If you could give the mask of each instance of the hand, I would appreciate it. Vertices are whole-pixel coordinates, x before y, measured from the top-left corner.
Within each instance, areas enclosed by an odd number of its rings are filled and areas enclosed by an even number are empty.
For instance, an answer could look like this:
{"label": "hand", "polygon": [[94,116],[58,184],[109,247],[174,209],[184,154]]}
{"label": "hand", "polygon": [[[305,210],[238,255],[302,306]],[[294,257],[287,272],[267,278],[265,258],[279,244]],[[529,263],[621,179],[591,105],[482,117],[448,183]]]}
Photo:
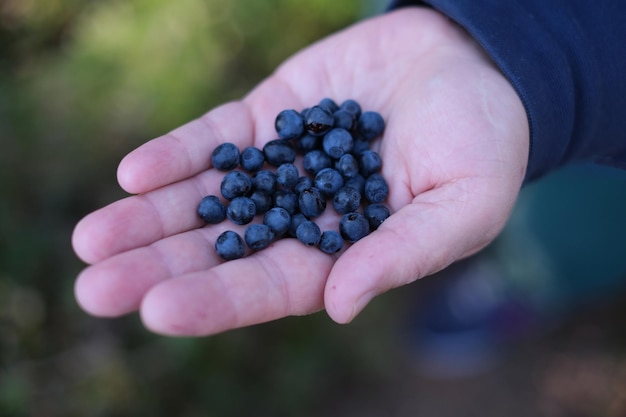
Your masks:
{"label": "hand", "polygon": [[[510,85],[468,35],[434,10],[410,7],[356,24],[296,54],[241,101],[228,103],[179,128],[138,148],[123,159],[117,172],[120,185],[130,193],[139,194],[114,203],[85,217],[76,227],[73,238],[74,251],[89,265],[78,277],[75,290],[78,302],[87,312],[99,316],[118,316],[138,310],[146,326],[157,333],[177,335],[205,335],[292,315],[304,315],[324,309],[338,323],[350,322],[374,296],[435,272],[487,245],[504,226],[519,191],[527,163],[529,134],[524,108]],[[393,213],[377,231],[352,245],[339,257],[328,256],[293,239],[280,240],[266,249],[236,261],[220,262],[212,246],[218,234],[232,225],[226,223],[202,228],[194,210],[203,195],[217,194],[222,173],[208,167],[211,152],[220,142],[231,141],[242,147],[253,145],[259,147],[275,137],[273,122],[278,111],[288,108],[302,109],[326,97],[358,100],[364,109],[381,112],[388,125],[379,146],[385,176],[391,188],[387,203]]]}

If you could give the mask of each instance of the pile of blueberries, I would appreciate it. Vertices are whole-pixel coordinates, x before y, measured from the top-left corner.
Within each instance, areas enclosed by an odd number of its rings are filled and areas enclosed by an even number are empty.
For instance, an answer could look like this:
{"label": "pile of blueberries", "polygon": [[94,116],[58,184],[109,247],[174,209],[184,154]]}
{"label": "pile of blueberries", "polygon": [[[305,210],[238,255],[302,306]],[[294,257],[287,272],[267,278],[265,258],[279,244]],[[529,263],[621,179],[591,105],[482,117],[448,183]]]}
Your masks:
{"label": "pile of blueberries", "polygon": [[[252,146],[241,150],[233,143],[223,143],[214,150],[211,157],[213,167],[226,173],[221,181],[220,192],[227,205],[216,194],[203,197],[197,208],[197,213],[206,224],[216,224],[228,219],[238,225],[247,225],[243,238],[233,230],[223,232],[215,242],[216,253],[226,260],[238,259],[245,255],[245,244],[253,251],[264,249],[278,238],[295,237],[305,245],[317,247],[324,252],[331,254],[341,250],[345,241],[353,243],[375,230],[391,213],[384,203],[389,191],[388,184],[380,173],[382,162],[380,155],[370,148],[370,143],[382,134],[386,124],[378,112],[362,111],[358,102],[349,98],[340,105],[330,98],[324,98],[316,105],[301,111],[290,109],[280,111],[275,120],[275,128],[279,138],[269,142],[261,149]],[[337,230],[322,231],[315,221],[330,203],[341,217]],[[294,164],[297,155],[302,155],[303,174]],[[263,224],[251,223],[256,215],[263,215]]]}

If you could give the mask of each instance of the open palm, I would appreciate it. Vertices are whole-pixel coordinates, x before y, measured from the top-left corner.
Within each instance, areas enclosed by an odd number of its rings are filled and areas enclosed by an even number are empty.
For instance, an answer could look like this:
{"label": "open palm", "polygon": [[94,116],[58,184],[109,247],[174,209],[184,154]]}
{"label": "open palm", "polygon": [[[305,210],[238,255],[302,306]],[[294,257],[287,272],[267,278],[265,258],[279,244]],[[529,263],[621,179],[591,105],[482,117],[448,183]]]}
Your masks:
{"label": "open palm", "polygon": [[[324,308],[336,322],[347,323],[376,295],[433,273],[487,245],[502,228],[518,194],[525,170],[528,152],[528,129],[524,109],[511,86],[463,31],[432,10],[410,7],[360,23],[307,48],[289,60],[241,101],[226,104],[164,136],[147,143],[125,157],[117,173],[122,188],[135,194],[88,215],[76,227],[72,241],[77,255],[90,265],[79,276],[76,285],[77,300],[86,311],[99,316],[117,316],[139,310],[146,326],[157,333],[181,335],[205,335],[288,316],[308,314]],[[274,118],[281,109],[306,107],[330,96],[339,101],[353,97],[366,109],[380,112],[388,123],[383,138],[376,144],[383,159],[383,174],[391,187],[387,203],[393,213],[377,231],[353,244],[337,258],[306,247],[294,239],[279,240],[266,249],[236,261],[222,262],[212,250],[217,235],[232,225],[224,224],[203,227],[194,210],[204,195],[217,194],[223,173],[209,168],[210,153],[221,142],[260,146],[275,137]]]}

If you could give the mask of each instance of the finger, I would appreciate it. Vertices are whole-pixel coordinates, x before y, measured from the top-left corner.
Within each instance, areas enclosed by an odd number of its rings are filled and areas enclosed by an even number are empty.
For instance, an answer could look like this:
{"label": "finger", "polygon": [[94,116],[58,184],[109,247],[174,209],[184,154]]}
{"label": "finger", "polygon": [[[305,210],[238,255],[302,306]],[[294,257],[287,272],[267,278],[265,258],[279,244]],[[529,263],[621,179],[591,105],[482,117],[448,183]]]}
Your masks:
{"label": "finger", "polygon": [[478,250],[492,240],[503,226],[508,212],[495,211],[492,207],[505,207],[502,197],[488,194],[469,193],[468,179],[425,192],[414,199],[413,203],[404,207],[384,221],[378,230],[352,245],[339,259],[331,271],[325,290],[325,307],[332,319],[340,323],[350,322],[369,302],[373,297],[390,289],[404,285],[441,270],[453,262]]}
{"label": "finger", "polygon": [[226,262],[209,270],[190,274],[163,282],[152,288],[144,298],[141,307],[141,316],[147,328],[158,333],[172,335],[207,335],[222,332],[226,330],[274,320],[285,316],[310,314],[321,309],[325,280],[334,259],[321,252],[307,247],[292,239],[283,239],[264,250],[242,259]]}
{"label": "finger", "polygon": [[123,189],[131,193],[143,193],[168,184],[188,178],[210,167],[210,155],[220,143],[231,142],[242,148],[253,145],[260,147],[268,141],[276,138],[274,123],[276,115],[285,108],[294,108],[299,110],[302,102],[295,97],[289,85],[283,82],[279,76],[273,75],[264,81],[242,101],[230,102],[212,110],[203,116],[141,146],[123,158],[118,168],[118,181]]}
{"label": "finger", "polygon": [[220,143],[231,142],[243,147],[252,144],[254,136],[253,131],[253,123],[246,105],[242,102],[231,102],[216,108],[203,116],[184,125],[161,137],[148,142],[127,155],[121,162],[118,168],[118,181],[123,189],[131,193],[143,193],[192,176],[210,167],[210,154]]}
{"label": "finger", "polygon": [[75,284],[76,299],[84,310],[96,316],[114,317],[138,310],[141,300],[151,287],[162,281],[178,276],[207,269],[221,262],[214,249],[214,242],[218,235],[233,226],[227,222],[172,236],[149,245],[125,252],[83,270],[79,275]]}
{"label": "finger", "polygon": [[[218,236],[226,230],[233,230],[243,235],[246,226],[238,226],[226,221],[221,223],[200,228],[159,240],[150,245],[134,249],[109,258],[85,269],[79,275],[75,285],[75,294],[79,303],[84,310],[96,316],[114,317],[129,313],[138,309],[142,298],[151,288],[160,282],[171,278],[209,269],[223,261],[216,253],[214,245]],[[331,227],[335,222],[332,216],[324,216],[320,222],[320,227]],[[289,239],[296,245],[301,245],[293,239]],[[260,215],[254,221],[260,222]],[[252,251],[248,250],[246,254],[250,255]]]}
{"label": "finger", "polygon": [[77,255],[87,263],[95,263],[121,252],[150,244],[165,237],[200,227],[202,223],[196,212],[198,204],[203,197],[210,194],[219,195],[219,185],[223,174],[214,170],[208,170],[189,180],[166,186],[145,194],[129,197],[111,204],[86,216],[76,225],[72,238],[72,244]]}

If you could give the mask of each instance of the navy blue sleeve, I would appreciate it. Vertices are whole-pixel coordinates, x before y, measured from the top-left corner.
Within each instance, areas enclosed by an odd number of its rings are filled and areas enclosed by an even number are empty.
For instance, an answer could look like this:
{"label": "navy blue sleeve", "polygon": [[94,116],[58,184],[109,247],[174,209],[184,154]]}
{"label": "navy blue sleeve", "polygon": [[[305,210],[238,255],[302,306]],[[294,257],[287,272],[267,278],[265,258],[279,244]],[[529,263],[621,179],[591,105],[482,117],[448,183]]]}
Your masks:
{"label": "navy blue sleeve", "polygon": [[485,50],[515,88],[525,107],[530,127],[530,153],[526,180],[532,180],[564,164],[577,161],[591,161],[626,169],[626,0],[444,0],[408,1],[392,1],[390,8],[412,5],[426,4],[439,11],[467,30]]}

